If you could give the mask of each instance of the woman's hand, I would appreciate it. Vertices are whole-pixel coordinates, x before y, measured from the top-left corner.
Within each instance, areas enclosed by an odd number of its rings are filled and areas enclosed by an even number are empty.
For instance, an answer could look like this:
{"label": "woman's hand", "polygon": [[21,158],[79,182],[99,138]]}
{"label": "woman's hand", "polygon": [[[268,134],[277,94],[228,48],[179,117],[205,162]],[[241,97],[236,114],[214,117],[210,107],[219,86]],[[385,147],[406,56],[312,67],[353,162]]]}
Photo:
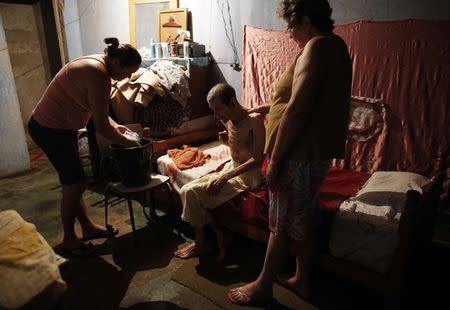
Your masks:
{"label": "woman's hand", "polygon": [[260,113],[263,117],[267,114],[269,113],[270,108],[270,104],[264,104],[259,106],[251,108],[247,110],[249,114],[254,113]]}
{"label": "woman's hand", "polygon": [[128,147],[140,146],[140,139],[136,138],[136,137],[125,134],[123,135],[126,139],[123,144],[123,146]]}
{"label": "woman's hand", "polygon": [[127,131],[130,131],[130,129],[125,126],[121,125],[116,125],[115,128],[119,133],[123,134]]}
{"label": "woman's hand", "polygon": [[207,192],[211,195],[217,194],[227,182],[230,178],[226,173],[221,175],[220,175],[210,181],[207,188]]}

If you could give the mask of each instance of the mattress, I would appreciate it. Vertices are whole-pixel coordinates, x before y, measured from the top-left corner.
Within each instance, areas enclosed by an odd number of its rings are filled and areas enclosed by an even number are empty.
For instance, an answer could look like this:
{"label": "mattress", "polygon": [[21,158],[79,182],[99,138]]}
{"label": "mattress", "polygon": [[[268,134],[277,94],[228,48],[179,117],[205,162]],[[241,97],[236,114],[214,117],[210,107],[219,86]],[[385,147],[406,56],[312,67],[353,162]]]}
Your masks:
{"label": "mattress", "polygon": [[399,215],[392,220],[388,220],[383,217],[354,212],[342,211],[338,211],[336,214],[332,223],[329,244],[329,251],[331,255],[353,262],[370,269],[382,273],[386,273],[391,265],[393,254],[398,243],[398,235]]}

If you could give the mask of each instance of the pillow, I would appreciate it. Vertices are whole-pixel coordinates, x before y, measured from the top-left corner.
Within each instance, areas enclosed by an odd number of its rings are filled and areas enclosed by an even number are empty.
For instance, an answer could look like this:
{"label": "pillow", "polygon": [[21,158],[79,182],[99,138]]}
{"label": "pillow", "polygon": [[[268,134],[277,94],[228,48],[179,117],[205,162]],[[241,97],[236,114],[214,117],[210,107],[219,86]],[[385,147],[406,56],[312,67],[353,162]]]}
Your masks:
{"label": "pillow", "polygon": [[364,214],[382,217],[391,220],[395,218],[399,218],[398,214],[403,212],[406,201],[406,192],[409,190],[416,190],[422,194],[422,187],[428,184],[431,180],[419,174],[409,172],[387,171],[380,171],[372,174],[372,175],[354,197],[352,197],[342,203],[340,210],[345,211],[351,211]]}
{"label": "pillow", "polygon": [[383,116],[385,112],[385,108],[384,105],[380,99],[363,97],[353,96],[351,98],[349,115],[348,136],[357,141],[367,141],[381,132],[384,124],[384,120]]}

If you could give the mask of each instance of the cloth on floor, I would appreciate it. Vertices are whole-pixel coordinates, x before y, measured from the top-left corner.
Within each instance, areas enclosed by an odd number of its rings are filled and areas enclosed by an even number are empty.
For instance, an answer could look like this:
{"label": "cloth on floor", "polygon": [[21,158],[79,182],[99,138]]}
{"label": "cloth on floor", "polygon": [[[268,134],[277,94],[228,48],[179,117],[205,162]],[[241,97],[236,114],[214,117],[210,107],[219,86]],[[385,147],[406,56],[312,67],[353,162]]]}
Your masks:
{"label": "cloth on floor", "polygon": [[56,258],[53,250],[39,233],[34,225],[25,221],[16,211],[12,210],[0,211],[0,304],[0,308],[18,308],[24,306],[36,296],[44,291],[51,286],[57,289],[57,293],[61,294],[66,289],[66,285],[61,276]]}
{"label": "cloth on floor", "polygon": [[171,149],[167,151],[167,155],[173,160],[176,165],[180,170],[184,170],[204,165],[206,161],[206,159],[210,159],[210,155],[206,154],[206,155],[200,150],[196,147],[191,147],[184,144],[181,149]]}

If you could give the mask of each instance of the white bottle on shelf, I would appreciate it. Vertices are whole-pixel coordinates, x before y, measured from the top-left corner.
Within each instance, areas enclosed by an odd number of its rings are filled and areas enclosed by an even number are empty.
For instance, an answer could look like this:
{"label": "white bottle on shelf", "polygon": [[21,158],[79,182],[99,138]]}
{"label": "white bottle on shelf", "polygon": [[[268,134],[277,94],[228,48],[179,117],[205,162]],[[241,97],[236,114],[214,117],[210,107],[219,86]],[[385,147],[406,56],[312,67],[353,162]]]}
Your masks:
{"label": "white bottle on shelf", "polygon": [[189,42],[188,41],[184,41],[183,44],[183,52],[184,58],[189,58],[190,56]]}
{"label": "white bottle on shelf", "polygon": [[150,56],[151,58],[155,58],[156,56],[156,46],[155,42],[153,38],[151,38],[150,43]]}
{"label": "white bottle on shelf", "polygon": [[169,59],[169,54],[168,43],[166,42],[161,42],[161,43],[163,58],[167,59],[168,57]]}
{"label": "white bottle on shelf", "polygon": [[162,46],[161,43],[157,43],[156,46],[156,58],[163,58]]}

